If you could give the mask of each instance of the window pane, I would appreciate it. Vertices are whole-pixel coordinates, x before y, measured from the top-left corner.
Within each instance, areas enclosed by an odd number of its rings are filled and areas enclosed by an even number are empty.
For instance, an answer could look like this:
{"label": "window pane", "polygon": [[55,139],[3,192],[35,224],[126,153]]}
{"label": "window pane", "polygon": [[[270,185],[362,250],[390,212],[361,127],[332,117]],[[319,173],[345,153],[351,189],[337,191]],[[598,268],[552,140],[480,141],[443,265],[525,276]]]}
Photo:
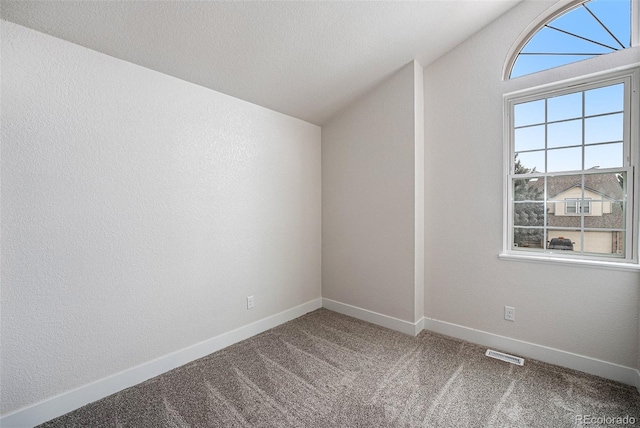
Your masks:
{"label": "window pane", "polygon": [[611,144],[606,144],[590,146],[585,146],[585,169],[590,169],[595,167],[602,168],[606,168],[623,167],[623,143],[613,143]]}
{"label": "window pane", "polygon": [[579,146],[575,148],[549,150],[547,154],[548,162],[547,172],[571,171],[576,170],[580,170],[582,167],[582,150]]}
{"label": "window pane", "polygon": [[[608,199],[615,200],[625,200],[625,190],[626,172],[622,171],[615,173],[609,173],[587,174],[585,176],[585,187],[594,191]],[[603,199],[601,197],[594,199]]]}
{"label": "window pane", "polygon": [[582,92],[555,97],[548,99],[548,121],[555,121],[582,117]]}
{"label": "window pane", "polygon": [[566,253],[579,252],[581,248],[581,234],[579,229],[551,229],[553,230],[548,230],[546,247],[548,251],[553,252]]}
{"label": "window pane", "polygon": [[540,172],[544,172],[544,151],[533,151],[535,152],[518,153],[516,154],[515,165],[515,174],[523,174],[533,172],[534,170]]}
{"label": "window pane", "polygon": [[514,202],[514,208],[513,221],[515,226],[544,226],[544,204],[541,202]]}
{"label": "window pane", "polygon": [[545,101],[543,100],[528,102],[514,105],[514,127],[526,126],[527,125],[540,124],[545,122]]}
{"label": "window pane", "polygon": [[514,129],[515,151],[522,151],[540,149],[544,149],[545,137],[544,125],[537,126]]}
{"label": "window pane", "polygon": [[[608,46],[610,47],[609,52],[621,47],[612,36],[607,31],[589,12],[585,7],[578,7],[570,12],[563,15],[552,21],[549,25],[574,34],[577,34]],[[591,1],[585,5],[591,8]],[[597,45],[591,43],[591,46],[596,47]],[[613,2],[607,0],[609,4]]]}
{"label": "window pane", "polygon": [[585,119],[585,144],[604,142],[623,141],[623,113],[617,114],[594,117]]}
{"label": "window pane", "polygon": [[579,210],[577,201],[582,199],[582,179],[581,175],[571,175],[565,176],[547,177],[547,226],[556,228],[564,227],[581,228],[581,219],[577,210]]}
{"label": "window pane", "polygon": [[600,114],[618,112],[623,110],[624,90],[624,85],[620,84],[614,85],[591,90],[585,92],[585,115],[588,116]]}
{"label": "window pane", "polygon": [[585,198],[592,198],[591,205],[591,212],[584,219],[584,224],[585,228],[626,229],[626,223],[625,182],[626,173],[622,172],[620,173],[598,174],[589,174],[585,175]]}
{"label": "window pane", "polygon": [[513,179],[513,197],[514,201],[543,201],[544,197],[544,178],[534,178],[530,179]]}
{"label": "window pane", "polygon": [[587,253],[602,255],[601,254],[624,257],[624,237],[625,233],[620,231],[584,231],[584,252]]}
{"label": "window pane", "polygon": [[548,147],[562,147],[578,145],[582,145],[582,119],[564,122],[554,123],[548,125]]}
{"label": "window pane", "polygon": [[585,215],[584,223],[586,228],[620,229],[625,229],[624,202],[602,199],[600,200],[593,200],[590,204],[591,211],[589,215]]}
{"label": "window pane", "polygon": [[612,174],[584,174],[584,189],[582,185],[582,177],[578,175],[547,177],[547,226],[554,228],[581,228],[584,221],[584,228],[625,229],[626,218],[623,186],[624,174],[610,173]]}
{"label": "window pane", "polygon": [[543,229],[533,228],[519,228],[515,227],[513,230],[513,244],[514,248],[526,250],[530,249],[535,250],[535,249],[540,250],[544,248],[544,233]]}
{"label": "window pane", "polygon": [[631,0],[619,0],[615,1],[605,0],[593,0],[587,4],[590,9],[600,20],[616,37],[626,48],[630,47],[631,35]]}

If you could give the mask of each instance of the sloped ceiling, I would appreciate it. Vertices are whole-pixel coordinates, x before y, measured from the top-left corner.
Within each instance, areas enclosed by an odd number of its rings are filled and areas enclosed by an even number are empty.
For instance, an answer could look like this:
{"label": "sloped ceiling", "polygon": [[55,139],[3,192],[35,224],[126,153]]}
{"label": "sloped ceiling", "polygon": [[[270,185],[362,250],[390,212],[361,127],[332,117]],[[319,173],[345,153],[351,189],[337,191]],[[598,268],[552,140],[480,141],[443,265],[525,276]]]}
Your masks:
{"label": "sloped ceiling", "polygon": [[410,2],[261,2],[167,1],[8,1],[2,0],[1,18],[130,62],[320,125],[393,72],[414,59],[425,66],[457,45],[519,2],[515,0],[461,0]]}

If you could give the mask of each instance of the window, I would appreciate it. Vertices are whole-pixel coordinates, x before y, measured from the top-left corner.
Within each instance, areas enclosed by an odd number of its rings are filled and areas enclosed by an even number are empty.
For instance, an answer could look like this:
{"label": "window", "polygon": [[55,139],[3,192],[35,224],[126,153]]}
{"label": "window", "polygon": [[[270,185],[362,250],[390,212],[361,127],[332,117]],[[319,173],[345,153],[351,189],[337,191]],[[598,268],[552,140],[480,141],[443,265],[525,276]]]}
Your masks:
{"label": "window", "polygon": [[590,214],[590,198],[585,198],[584,200],[578,199],[565,199],[565,214]]}
{"label": "window", "polygon": [[533,27],[533,31],[528,32],[514,47],[513,59],[507,64],[506,74],[509,78],[513,78],[626,49],[640,44],[639,35],[640,8],[637,1],[627,0],[585,0],[578,2],[572,1],[554,13],[542,23]]}
{"label": "window", "polygon": [[640,70],[634,69],[564,83],[505,96],[507,146],[505,151],[506,191],[504,253],[532,257],[572,259],[637,264],[638,236],[637,190],[634,184],[639,152],[638,141],[638,84]]}

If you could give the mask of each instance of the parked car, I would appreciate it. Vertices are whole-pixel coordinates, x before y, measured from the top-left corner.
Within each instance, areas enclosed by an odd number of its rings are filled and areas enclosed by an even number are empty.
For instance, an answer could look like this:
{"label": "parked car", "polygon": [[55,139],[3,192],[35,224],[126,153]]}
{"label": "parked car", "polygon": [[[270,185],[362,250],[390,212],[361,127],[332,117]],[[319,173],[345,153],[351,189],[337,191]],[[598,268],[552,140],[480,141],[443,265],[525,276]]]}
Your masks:
{"label": "parked car", "polygon": [[549,243],[548,245],[548,249],[566,250],[570,250],[572,251],[574,247],[572,246],[576,243],[570,240],[563,237],[559,237],[557,238],[552,238]]}

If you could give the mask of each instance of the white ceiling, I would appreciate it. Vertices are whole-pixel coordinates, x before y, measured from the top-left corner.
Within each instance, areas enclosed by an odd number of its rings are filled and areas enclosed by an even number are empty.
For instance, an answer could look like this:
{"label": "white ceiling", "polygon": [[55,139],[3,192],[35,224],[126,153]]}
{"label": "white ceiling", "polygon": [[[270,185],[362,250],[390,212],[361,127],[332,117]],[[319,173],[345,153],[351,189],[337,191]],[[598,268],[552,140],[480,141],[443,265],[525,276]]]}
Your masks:
{"label": "white ceiling", "polygon": [[157,1],[12,1],[2,0],[2,18],[110,55],[319,125],[399,68],[414,59],[425,66],[460,43],[516,4],[520,0],[451,0],[412,2],[267,2]]}

